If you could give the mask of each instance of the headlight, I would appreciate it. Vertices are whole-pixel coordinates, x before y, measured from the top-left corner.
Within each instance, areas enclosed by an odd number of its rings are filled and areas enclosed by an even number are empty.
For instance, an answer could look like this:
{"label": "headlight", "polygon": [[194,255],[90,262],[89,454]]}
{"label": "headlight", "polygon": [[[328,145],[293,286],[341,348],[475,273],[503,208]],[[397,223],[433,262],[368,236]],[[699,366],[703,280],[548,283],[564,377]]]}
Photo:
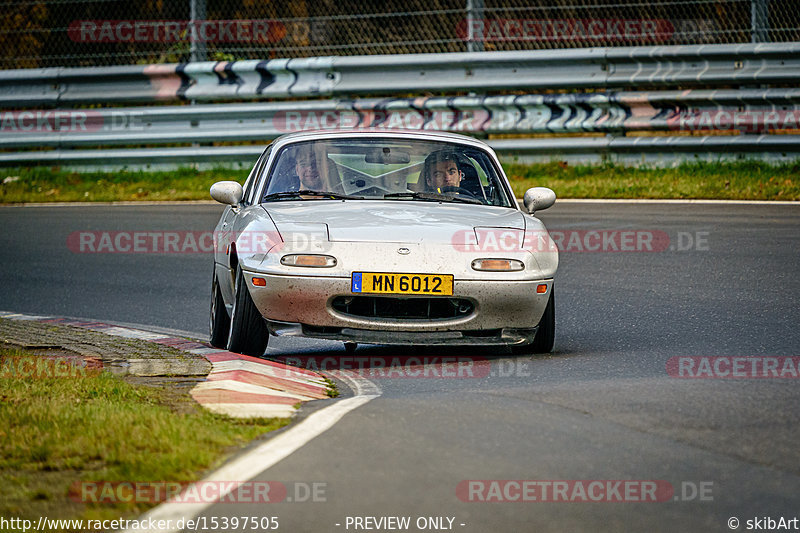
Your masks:
{"label": "headlight", "polygon": [[479,271],[519,271],[524,270],[524,263],[521,261],[513,259],[491,259],[487,258],[485,259],[477,259],[472,262],[472,269]]}
{"label": "headlight", "polygon": [[321,268],[335,267],[337,263],[336,258],[328,255],[304,254],[292,254],[283,256],[280,261],[282,265],[291,266]]}

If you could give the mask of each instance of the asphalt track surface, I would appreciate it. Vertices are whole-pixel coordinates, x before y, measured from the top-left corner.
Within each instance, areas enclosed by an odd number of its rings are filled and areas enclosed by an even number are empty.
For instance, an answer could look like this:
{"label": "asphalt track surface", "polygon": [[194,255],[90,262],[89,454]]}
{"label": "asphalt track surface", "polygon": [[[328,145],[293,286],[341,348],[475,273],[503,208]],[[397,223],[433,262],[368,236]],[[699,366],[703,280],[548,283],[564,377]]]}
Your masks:
{"label": "asphalt track surface", "polygon": [[[562,202],[540,215],[551,231],[625,230],[653,231],[664,251],[563,251],[556,281],[557,352],[547,357],[514,357],[499,350],[425,350],[419,356],[469,356],[489,359],[489,375],[471,378],[376,378],[383,395],[350,413],[331,429],[255,478],[283,482],[294,501],[311,483],[321,483],[325,494],[313,501],[260,504],[219,504],[206,509],[204,516],[278,516],[281,532],[366,531],[352,527],[353,517],[410,516],[412,532],[418,517],[451,517],[455,531],[729,531],[728,520],[736,516],[740,530],[773,520],[800,518],[800,380],[791,378],[681,379],[669,376],[666,365],[671,358],[689,356],[759,357],[800,356],[800,206],[676,204],[583,204]],[[211,231],[222,208],[209,205],[179,206],[0,207],[0,309],[151,325],[201,333],[206,331],[211,261],[206,253],[162,254],[76,253],[67,246],[69,234],[82,231]],[[457,488],[463,480],[585,480],[584,488],[593,480],[662,480],[675,490],[665,502],[585,502],[571,492],[570,501],[480,502],[460,500]],[[341,344],[297,339],[272,339],[269,355],[344,355]],[[359,347],[357,357],[407,355],[408,351],[382,345]]]}

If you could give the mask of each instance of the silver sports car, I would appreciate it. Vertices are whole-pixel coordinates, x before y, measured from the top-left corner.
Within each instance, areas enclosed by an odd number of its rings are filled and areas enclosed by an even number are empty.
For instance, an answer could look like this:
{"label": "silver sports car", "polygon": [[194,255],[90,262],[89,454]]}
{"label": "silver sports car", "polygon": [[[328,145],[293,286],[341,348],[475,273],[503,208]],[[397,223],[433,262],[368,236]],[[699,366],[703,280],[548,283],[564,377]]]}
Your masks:
{"label": "silver sports car", "polygon": [[495,153],[483,142],[464,136],[436,132],[372,131],[319,131],[290,134],[275,140],[260,157],[243,186],[230,180],[217,183],[210,188],[213,199],[228,205],[215,229],[215,257],[210,316],[210,343],[243,354],[262,356],[270,336],[292,335],[343,341],[350,352],[358,343],[508,345],[514,351],[535,353],[552,352],[555,327],[553,281],[559,254],[541,221],[532,214],[555,203],[555,193],[543,186],[528,190],[523,198],[528,215],[520,209]]}

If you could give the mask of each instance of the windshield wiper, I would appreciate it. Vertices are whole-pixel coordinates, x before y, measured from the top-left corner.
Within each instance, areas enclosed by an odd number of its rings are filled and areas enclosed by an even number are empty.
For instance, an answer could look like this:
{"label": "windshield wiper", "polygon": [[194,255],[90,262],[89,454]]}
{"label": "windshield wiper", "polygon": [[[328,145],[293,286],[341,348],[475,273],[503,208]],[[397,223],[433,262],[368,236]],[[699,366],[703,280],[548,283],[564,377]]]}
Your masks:
{"label": "windshield wiper", "polygon": [[384,199],[395,198],[412,198],[426,201],[449,202],[459,202],[482,205],[484,203],[475,198],[461,197],[454,195],[430,192],[399,192],[397,193],[391,193],[384,195]]}
{"label": "windshield wiper", "polygon": [[269,194],[264,197],[261,201],[269,201],[279,199],[300,197],[301,196],[312,196],[325,197],[333,199],[346,199],[361,200],[365,198],[362,196],[354,196],[327,191],[301,190],[296,191],[287,191]]}

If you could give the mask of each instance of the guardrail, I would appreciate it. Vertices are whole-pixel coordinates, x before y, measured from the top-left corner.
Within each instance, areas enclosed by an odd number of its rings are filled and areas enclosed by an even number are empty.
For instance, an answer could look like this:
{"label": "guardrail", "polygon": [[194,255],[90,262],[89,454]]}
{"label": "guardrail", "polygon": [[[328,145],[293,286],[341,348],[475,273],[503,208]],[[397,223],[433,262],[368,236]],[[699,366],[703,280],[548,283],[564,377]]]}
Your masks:
{"label": "guardrail", "polygon": [[[686,161],[712,161],[753,157],[774,162],[795,161],[800,155],[800,135],[747,135],[743,136],[653,137],[576,137],[488,140],[488,144],[500,154],[525,162],[548,162],[554,160],[582,163],[598,163],[610,161],[630,165],[674,165]],[[75,150],[58,150],[16,153],[0,153],[0,166],[60,166],[115,169],[120,167],[171,168],[182,165],[195,164],[210,167],[221,164],[242,164],[250,167],[265,148],[261,145],[216,146],[160,148]]]}
{"label": "guardrail", "polygon": [[787,83],[800,82],[800,43],[627,47],[501,52],[389,55],[309,58],[90,68],[59,68],[0,71],[0,106],[49,106],[98,103],[145,102],[175,100],[211,101],[372,94],[423,93],[429,91],[480,91],[564,89],[577,88],[606,89],[632,87],[697,86]]}
{"label": "guardrail", "polygon": [[622,135],[633,132],[735,133],[741,131],[752,134],[800,128],[800,89],[747,89],[743,90],[709,90],[511,95],[507,96],[399,98],[204,105],[112,108],[46,111],[0,112],[0,149],[34,147],[64,148],[115,145],[197,143],[244,141],[265,142],[285,133],[309,129],[390,128],[443,130],[475,134],[555,134],[592,132]]}
{"label": "guardrail", "polygon": [[[0,153],[0,165],[67,164],[140,164],[206,161],[213,153],[220,161],[249,160],[259,151],[251,147],[195,147],[100,150],[75,150],[90,147],[267,141],[289,131],[322,128],[396,128],[446,130],[479,135],[601,133],[608,137],[506,140],[493,142],[495,149],[538,157],[566,155],[578,160],[627,160],[636,149],[648,157],[671,161],[689,157],[735,157],[742,152],[770,159],[793,159],[800,155],[800,136],[771,133],[800,133],[800,88],[754,88],[750,86],[797,84],[800,80],[800,43],[771,44],[617,48],[459,54],[340,57],[82,69],[56,69],[0,71],[0,106],[10,107],[194,100],[202,101],[319,95],[390,94],[445,90],[475,91],[594,88],[606,92],[405,98],[400,97],[159,106],[0,111],[0,149],[21,151]],[[641,131],[673,134],[655,137],[624,137]],[[649,91],[626,91],[612,88],[650,86]],[[743,88],[706,89],[718,85]]]}

